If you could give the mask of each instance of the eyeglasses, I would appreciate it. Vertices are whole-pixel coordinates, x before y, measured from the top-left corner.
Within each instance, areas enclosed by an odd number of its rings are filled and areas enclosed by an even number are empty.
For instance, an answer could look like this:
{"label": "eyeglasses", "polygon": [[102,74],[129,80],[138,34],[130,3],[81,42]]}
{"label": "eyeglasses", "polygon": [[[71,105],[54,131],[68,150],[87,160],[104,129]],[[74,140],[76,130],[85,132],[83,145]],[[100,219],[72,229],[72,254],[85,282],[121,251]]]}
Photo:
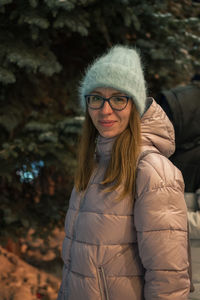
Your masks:
{"label": "eyeglasses", "polygon": [[105,98],[99,95],[85,95],[85,99],[89,108],[96,110],[101,109],[104,105],[105,101],[107,101],[112,109],[114,110],[121,111],[125,109],[128,103],[128,100],[132,97],[126,96],[114,96],[107,98]]}

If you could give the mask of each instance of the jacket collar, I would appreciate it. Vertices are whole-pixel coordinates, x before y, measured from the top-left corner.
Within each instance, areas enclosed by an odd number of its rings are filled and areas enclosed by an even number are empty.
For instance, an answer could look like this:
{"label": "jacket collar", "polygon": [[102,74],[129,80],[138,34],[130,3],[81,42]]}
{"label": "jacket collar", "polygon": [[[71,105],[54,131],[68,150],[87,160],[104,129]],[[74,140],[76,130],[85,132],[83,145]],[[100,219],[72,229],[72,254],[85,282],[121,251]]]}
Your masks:
{"label": "jacket collar", "polygon": [[99,135],[97,139],[96,150],[96,156],[97,160],[105,160],[110,159],[111,154],[113,145],[115,141],[116,137],[108,138],[103,137]]}

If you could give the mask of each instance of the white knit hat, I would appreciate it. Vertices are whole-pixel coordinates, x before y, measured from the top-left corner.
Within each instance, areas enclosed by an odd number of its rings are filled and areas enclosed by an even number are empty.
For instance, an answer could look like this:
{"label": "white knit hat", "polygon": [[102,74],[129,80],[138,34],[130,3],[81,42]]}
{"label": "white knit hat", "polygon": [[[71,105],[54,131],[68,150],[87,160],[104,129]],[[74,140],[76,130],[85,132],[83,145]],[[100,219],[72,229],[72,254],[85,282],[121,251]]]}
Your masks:
{"label": "white knit hat", "polygon": [[105,54],[99,58],[96,59],[93,64],[90,65],[86,71],[86,73],[80,85],[79,91],[81,102],[82,107],[85,108],[86,106],[84,95],[91,93],[95,88],[104,87],[108,87],[116,89],[132,97],[133,100],[141,116],[142,116],[145,110],[146,102],[146,90],[144,77],[139,54],[136,50],[126,46],[117,45],[113,47]]}

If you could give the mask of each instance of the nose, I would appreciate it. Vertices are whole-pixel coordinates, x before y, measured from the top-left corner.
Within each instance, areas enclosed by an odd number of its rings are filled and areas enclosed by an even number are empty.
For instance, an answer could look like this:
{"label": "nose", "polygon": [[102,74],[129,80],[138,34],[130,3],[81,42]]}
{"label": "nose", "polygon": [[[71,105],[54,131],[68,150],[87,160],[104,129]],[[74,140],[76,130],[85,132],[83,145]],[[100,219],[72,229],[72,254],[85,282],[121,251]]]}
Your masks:
{"label": "nose", "polygon": [[101,112],[104,114],[111,114],[113,111],[109,103],[107,102],[109,101],[105,101],[103,107],[101,108]]}

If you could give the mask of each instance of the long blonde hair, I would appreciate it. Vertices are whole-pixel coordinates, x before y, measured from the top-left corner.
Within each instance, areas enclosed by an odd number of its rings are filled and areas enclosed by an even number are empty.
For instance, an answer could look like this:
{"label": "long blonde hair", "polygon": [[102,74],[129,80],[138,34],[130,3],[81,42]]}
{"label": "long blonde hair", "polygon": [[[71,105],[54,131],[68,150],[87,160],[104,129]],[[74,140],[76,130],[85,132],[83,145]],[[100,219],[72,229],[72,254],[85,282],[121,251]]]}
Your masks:
{"label": "long blonde hair", "polygon": [[[141,139],[141,135],[140,116],[136,108],[133,102],[128,126],[116,139],[113,145],[111,156],[105,175],[104,179],[101,185],[105,187],[105,192],[110,192],[116,190],[121,184],[123,188],[119,198],[120,201],[125,195],[134,193],[134,189],[136,174],[137,161],[140,153]],[[94,126],[87,110],[86,113],[85,120],[79,146],[78,161],[78,165],[75,177],[75,186],[77,191],[81,192],[85,191],[92,173],[95,167],[96,163],[95,157],[96,139],[98,135],[98,131]]]}

